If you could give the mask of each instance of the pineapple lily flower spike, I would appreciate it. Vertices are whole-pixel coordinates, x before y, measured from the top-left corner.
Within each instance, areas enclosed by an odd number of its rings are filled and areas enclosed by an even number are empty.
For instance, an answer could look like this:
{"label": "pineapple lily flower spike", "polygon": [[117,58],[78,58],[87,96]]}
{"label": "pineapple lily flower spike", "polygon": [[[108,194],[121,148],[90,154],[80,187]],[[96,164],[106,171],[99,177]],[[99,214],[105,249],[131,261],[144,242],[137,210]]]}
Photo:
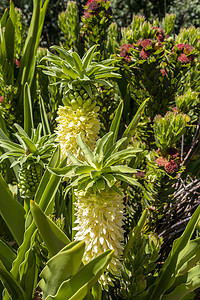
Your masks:
{"label": "pineapple lily flower spike", "polygon": [[[75,240],[84,240],[86,244],[86,250],[83,262],[86,263],[101,253],[109,249],[114,249],[114,255],[109,265],[108,270],[111,274],[118,275],[121,267],[120,259],[122,258],[123,250],[123,237],[124,231],[122,227],[124,218],[124,208],[123,199],[124,195],[120,183],[125,182],[130,185],[141,186],[131,175],[139,171],[123,164],[127,158],[132,157],[143,150],[138,148],[131,148],[120,150],[119,149],[127,138],[125,137],[113,143],[113,132],[109,132],[100,139],[99,139],[93,152],[91,150],[82,139],[80,134],[76,140],[86,160],[81,161],[71,154],[68,154],[72,164],[61,169],[50,169],[51,172],[60,176],[70,177],[71,181],[68,190],[73,187],[77,200],[75,203],[77,220],[75,222],[79,224],[73,229],[77,231],[75,236]],[[106,286],[110,280],[104,273],[99,281]]]}
{"label": "pineapple lily flower spike", "polygon": [[82,58],[75,52],[65,50],[65,49],[58,46],[51,47],[60,54],[60,57],[49,52],[47,54],[43,59],[48,61],[49,66],[41,66],[44,70],[43,72],[48,75],[54,77],[58,80],[56,84],[60,84],[63,91],[63,99],[62,99],[64,106],[59,106],[57,119],[58,125],[56,131],[58,141],[61,147],[61,153],[63,158],[67,157],[67,153],[69,152],[76,156],[79,159],[83,159],[80,149],[76,142],[78,134],[81,133],[84,141],[92,150],[94,149],[100,128],[100,122],[98,118],[98,113],[99,107],[96,106],[95,93],[99,84],[110,87],[112,86],[108,79],[120,78],[122,76],[114,72],[118,70],[118,68],[113,66],[115,59],[109,59],[96,63],[94,59],[98,53],[95,51],[96,45],[88,50]]}
{"label": "pineapple lily flower spike", "polygon": [[14,157],[17,159],[10,165],[13,167],[18,164],[20,165],[20,168],[18,176],[18,186],[20,193],[21,197],[29,199],[33,199],[35,193],[37,189],[41,179],[44,169],[48,162],[56,145],[55,142],[55,135],[48,135],[42,136],[42,124],[38,125],[37,129],[32,130],[32,134],[31,139],[19,124],[14,124],[18,132],[14,134],[18,140],[19,144],[9,141],[5,135],[1,135],[0,139],[1,147],[7,151],[0,157],[0,161],[10,157]]}

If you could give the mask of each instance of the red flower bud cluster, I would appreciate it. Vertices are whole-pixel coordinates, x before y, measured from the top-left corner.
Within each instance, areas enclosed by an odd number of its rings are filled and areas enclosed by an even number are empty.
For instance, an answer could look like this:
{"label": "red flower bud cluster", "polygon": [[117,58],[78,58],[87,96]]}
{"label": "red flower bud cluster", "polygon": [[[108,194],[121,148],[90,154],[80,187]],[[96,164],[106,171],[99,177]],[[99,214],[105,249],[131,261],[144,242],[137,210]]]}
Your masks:
{"label": "red flower bud cluster", "polygon": [[0,98],[0,103],[3,103],[4,99],[4,97],[2,95]]}
{"label": "red flower bud cluster", "polygon": [[[90,16],[95,16],[97,17],[99,15],[101,8],[100,2],[101,3],[107,2],[103,0],[88,0],[86,5],[86,9],[84,13],[85,18],[90,18]],[[108,16],[112,14],[112,11],[110,7],[106,10],[105,11],[105,15]]]}
{"label": "red flower bud cluster", "polygon": [[160,71],[162,75],[162,77],[168,76],[167,72],[163,69],[160,70]]}
{"label": "red flower bud cluster", "polygon": [[131,61],[130,53],[130,49],[132,49],[135,47],[131,44],[124,44],[120,47],[119,51],[120,49],[120,57],[125,57],[123,58],[127,61]]}
{"label": "red flower bud cluster", "polygon": [[20,67],[20,61],[14,58],[14,63],[19,69]]}
{"label": "red flower bud cluster", "polygon": [[173,173],[178,171],[178,166],[176,162],[172,160],[170,160],[164,167],[165,171],[171,174],[173,174]]}
{"label": "red flower bud cluster", "polygon": [[194,54],[191,54],[191,53],[194,49],[194,47],[188,44],[177,44],[179,45],[175,45],[172,49],[172,54],[177,53],[178,55],[177,60],[181,62],[182,64],[186,64],[192,62],[194,59]]}
{"label": "red flower bud cluster", "polygon": [[[137,48],[141,49],[140,54],[139,54],[142,59],[145,60],[154,52],[152,51],[156,51],[161,48],[162,48],[162,43],[160,42],[164,40],[163,38],[159,39],[157,39],[157,41],[150,39],[144,39],[143,41],[141,37],[137,42],[136,44],[140,47]],[[163,30],[160,28],[158,28],[158,30],[162,30],[163,34],[164,34]]]}
{"label": "red flower bud cluster", "polygon": [[164,42],[164,38],[165,34],[162,28],[158,27],[154,27],[156,26],[152,27],[152,29],[156,30],[156,34],[158,42]]}

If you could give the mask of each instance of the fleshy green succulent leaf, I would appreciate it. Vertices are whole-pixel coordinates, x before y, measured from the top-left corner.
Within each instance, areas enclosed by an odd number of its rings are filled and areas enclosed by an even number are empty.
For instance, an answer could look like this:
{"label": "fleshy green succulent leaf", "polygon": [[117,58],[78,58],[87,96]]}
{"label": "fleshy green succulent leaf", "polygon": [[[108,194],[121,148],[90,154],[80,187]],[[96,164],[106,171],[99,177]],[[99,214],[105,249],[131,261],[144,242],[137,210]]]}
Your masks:
{"label": "fleshy green succulent leaf", "polygon": [[85,157],[85,158],[89,165],[93,166],[94,168],[96,167],[94,163],[94,157],[93,153],[88,146],[84,142],[81,137],[81,134],[79,134],[77,138],[77,144],[80,146],[81,150],[83,153]]}
{"label": "fleshy green succulent leaf", "polygon": [[72,55],[74,59],[75,65],[76,63],[76,68],[81,75],[83,67],[82,62],[80,57],[76,52],[72,52]]}
{"label": "fleshy green succulent leaf", "polygon": [[142,113],[149,99],[148,99],[144,101],[140,106],[132,120],[124,132],[122,137],[127,137],[126,141],[121,145],[120,150],[127,148],[128,144],[129,144],[130,140],[134,135],[136,131],[138,123],[139,123],[141,116]]}
{"label": "fleshy green succulent leaf", "polygon": [[16,257],[16,254],[13,249],[8,246],[4,241],[0,239],[0,260],[8,271],[10,271],[13,262]]}
{"label": "fleshy green succulent leaf", "polygon": [[129,185],[133,185],[136,186],[141,187],[141,185],[137,180],[132,178],[132,177],[124,175],[125,174],[116,174],[114,175],[116,179],[120,180],[120,181],[128,183]]}
{"label": "fleshy green succulent leaf", "polygon": [[42,125],[43,124],[39,123],[36,129],[37,130],[34,130],[33,134],[32,139],[35,144],[39,142],[37,141],[40,141],[42,132]]}
{"label": "fleshy green succulent leaf", "polygon": [[94,52],[97,46],[98,45],[95,45],[91,47],[84,55],[82,59],[83,69],[83,70],[88,68],[91,63],[91,60],[92,62]]}
{"label": "fleshy green succulent leaf", "polygon": [[11,298],[12,299],[28,300],[25,294],[25,293],[21,287],[19,283],[10,272],[8,272],[0,260],[0,278],[9,295]]}
{"label": "fleshy green succulent leaf", "polygon": [[[62,63],[62,69],[64,73],[65,74],[66,74],[73,79],[78,79],[76,78],[80,76],[80,74],[71,67],[66,64],[63,62]],[[56,75],[59,77],[59,74]],[[62,78],[62,73],[61,76]]]}
{"label": "fleshy green succulent leaf", "polygon": [[42,237],[43,241],[44,241],[51,256],[53,256],[59,252],[65,246],[70,243],[70,241],[63,231],[59,229],[59,227],[44,214],[37,204],[33,201],[31,201],[30,204],[31,211],[36,224]]}
{"label": "fleshy green succulent leaf", "polygon": [[[74,66],[75,64],[73,57],[70,55],[68,51],[67,52],[64,48],[57,46],[52,46],[51,49],[53,49],[59,52],[62,58],[63,57],[69,65]],[[60,62],[62,60],[56,56],[52,54],[50,55],[56,59],[59,59]]]}
{"label": "fleshy green succulent leaf", "polygon": [[90,166],[79,166],[75,168],[74,173],[75,174],[80,175],[81,174],[85,174],[89,173],[93,170],[95,169]]}
{"label": "fleshy green succulent leaf", "polygon": [[132,174],[137,172],[138,170],[122,165],[116,165],[114,166],[113,166],[102,168],[101,172],[102,174],[109,173],[127,173]]}
{"label": "fleshy green succulent leaf", "polygon": [[118,162],[127,159],[125,158],[129,158],[135,155],[136,153],[144,151],[142,149],[138,148],[127,148],[129,149],[122,150],[111,155],[104,161],[104,166],[107,167],[105,166],[110,166]]}
{"label": "fleshy green succulent leaf", "polygon": [[21,136],[21,137],[23,140],[26,146],[30,153],[35,153],[37,150],[37,148],[33,141],[29,138],[28,138],[25,136]]}
{"label": "fleshy green succulent leaf", "polygon": [[[56,294],[61,285],[67,280],[77,273],[78,269],[80,266],[82,258],[84,253],[85,247],[85,243],[81,241],[81,242],[76,241],[71,243],[66,246],[59,252],[48,261],[45,267],[42,271],[40,275],[42,279],[39,284],[39,285],[43,292],[43,297],[49,299]],[[65,299],[69,299],[66,296]],[[50,298],[47,296],[51,295]]]}
{"label": "fleshy green succulent leaf", "polygon": [[79,270],[76,274],[66,281],[63,282],[60,286],[56,295],[54,296],[50,296],[50,295],[44,300],[60,300],[64,298],[71,300],[81,300],[86,296],[88,292],[95,284],[101,275],[102,275],[110,261],[112,257],[114,251],[112,250],[107,250],[107,251],[101,254],[95,258]]}
{"label": "fleshy green succulent leaf", "polygon": [[126,137],[119,140],[115,143],[109,148],[107,146],[104,158],[104,161],[106,161],[106,159],[110,157],[110,155],[114,154],[120,147],[127,138]]}
{"label": "fleshy green succulent leaf", "polygon": [[114,133],[112,137],[108,142],[106,149],[108,150],[109,149],[116,143],[118,135],[120,123],[123,109],[124,106],[123,101],[121,101],[117,108],[115,112],[114,117],[111,124],[110,128],[110,132],[112,132]]}
{"label": "fleshy green succulent leaf", "polygon": [[8,186],[1,175],[0,176],[0,192],[1,196],[0,207],[0,213],[5,222],[16,241],[18,245],[22,244],[25,227],[25,213],[24,209],[20,203],[13,198],[13,196],[10,191]]}
{"label": "fleshy green succulent leaf", "polygon": [[185,275],[179,276],[177,277],[175,282],[173,286],[170,290],[170,292],[164,295],[163,295],[162,299],[165,300],[179,300],[183,299],[190,293],[200,287],[200,267],[198,264],[197,266],[189,270]]}
{"label": "fleshy green succulent leaf", "polygon": [[39,97],[40,113],[42,124],[44,136],[45,135],[51,134],[50,126],[48,120],[47,114],[45,109],[44,102],[41,96]]}
{"label": "fleshy green succulent leaf", "polygon": [[195,229],[197,224],[198,224],[200,216],[200,206],[198,206],[198,207],[194,213],[182,235],[177,239],[176,239],[174,243],[171,251],[161,270],[159,275],[155,282],[154,289],[153,289],[149,299],[152,300],[157,298],[158,300],[174,283],[176,278],[175,277],[178,271],[177,268],[186,251],[188,248],[190,240]]}
{"label": "fleshy green succulent leaf", "polygon": [[102,138],[97,141],[96,146],[94,150],[94,155],[98,157],[98,161],[101,162],[103,158],[104,154],[104,148],[106,148],[106,143],[110,143],[109,142],[111,138],[112,140],[113,132],[109,132],[102,137]]}
{"label": "fleshy green succulent leaf", "polygon": [[73,155],[71,153],[67,153],[68,157],[73,164],[77,166],[79,165],[82,166],[83,164],[83,162],[78,159]]}
{"label": "fleshy green succulent leaf", "polygon": [[8,140],[2,140],[1,138],[1,147],[2,147],[11,151],[15,151],[20,153],[23,154],[25,153],[25,149],[23,148],[19,145]]}
{"label": "fleshy green succulent leaf", "polygon": [[31,129],[34,128],[33,117],[32,108],[32,104],[30,90],[28,83],[26,83],[24,87],[24,129],[26,133],[27,133],[30,138],[31,134]]}
{"label": "fleshy green succulent leaf", "polygon": [[112,187],[116,182],[117,181],[115,177],[111,174],[103,174],[102,176],[105,180],[108,186],[108,187]]}
{"label": "fleshy green succulent leaf", "polygon": [[48,170],[52,173],[58,176],[63,176],[68,177],[72,174],[73,174],[76,167],[74,166],[66,166],[62,168],[52,168],[48,167]]}

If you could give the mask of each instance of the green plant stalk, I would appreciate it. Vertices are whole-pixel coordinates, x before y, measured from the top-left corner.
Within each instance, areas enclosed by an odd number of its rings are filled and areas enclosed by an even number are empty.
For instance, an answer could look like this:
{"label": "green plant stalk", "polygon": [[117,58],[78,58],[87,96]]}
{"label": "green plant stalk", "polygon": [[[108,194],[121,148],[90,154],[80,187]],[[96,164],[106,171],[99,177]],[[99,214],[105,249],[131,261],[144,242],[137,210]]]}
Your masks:
{"label": "green plant stalk", "polygon": [[125,258],[130,250],[134,242],[137,238],[141,231],[145,223],[147,218],[148,211],[146,208],[143,212],[141,217],[140,218],[138,223],[135,227],[132,232],[129,240],[124,249],[123,258]]}

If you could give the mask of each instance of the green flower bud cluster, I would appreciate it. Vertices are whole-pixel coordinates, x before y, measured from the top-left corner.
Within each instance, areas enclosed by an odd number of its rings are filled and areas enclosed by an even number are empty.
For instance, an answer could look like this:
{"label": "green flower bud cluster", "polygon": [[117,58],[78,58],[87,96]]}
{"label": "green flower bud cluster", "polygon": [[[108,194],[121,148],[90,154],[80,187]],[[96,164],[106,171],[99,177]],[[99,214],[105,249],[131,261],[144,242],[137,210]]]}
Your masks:
{"label": "green flower bud cluster", "polygon": [[43,167],[40,164],[33,161],[27,160],[27,161],[23,163],[19,172],[19,182],[18,186],[20,193],[21,197],[26,198],[33,198],[36,191],[39,185],[42,175],[43,171]]}
{"label": "green flower bud cluster", "polygon": [[90,111],[95,107],[96,103],[94,96],[90,97],[86,91],[82,86],[79,85],[73,89],[68,90],[65,92],[62,100],[64,105],[67,106],[72,107],[73,111],[74,110],[82,108],[87,110]]}

